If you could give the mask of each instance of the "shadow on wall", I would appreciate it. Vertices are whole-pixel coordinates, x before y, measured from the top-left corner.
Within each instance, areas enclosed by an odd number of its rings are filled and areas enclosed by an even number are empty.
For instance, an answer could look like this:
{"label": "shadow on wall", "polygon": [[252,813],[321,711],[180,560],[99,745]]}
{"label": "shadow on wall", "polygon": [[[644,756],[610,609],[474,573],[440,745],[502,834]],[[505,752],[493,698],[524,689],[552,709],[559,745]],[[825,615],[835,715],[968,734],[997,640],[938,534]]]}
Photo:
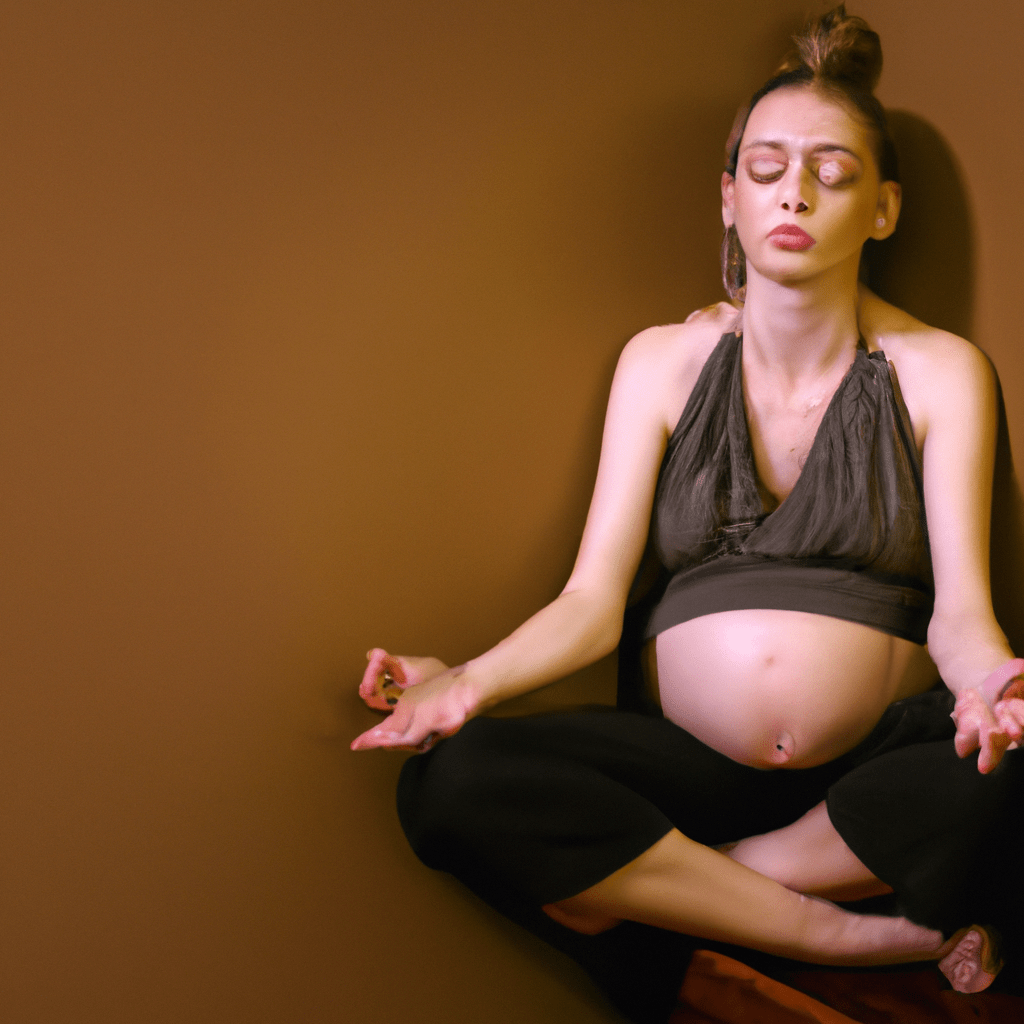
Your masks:
{"label": "shadow on wall", "polygon": [[[867,280],[879,295],[927,323],[968,338],[973,337],[975,254],[973,222],[963,178],[952,150],[936,129],[915,115],[904,111],[889,111],[889,122],[898,151],[904,198],[898,231],[888,240],[873,245],[867,256]],[[1019,583],[1024,567],[1024,503],[1013,465],[1005,409],[1000,395],[997,447],[993,493],[991,568],[993,597],[998,619],[1016,653],[1024,650],[1024,598]]]}
{"label": "shadow on wall", "polygon": [[974,302],[974,230],[966,192],[959,166],[948,144],[933,127],[915,115],[902,111],[889,111],[889,123],[898,152],[903,202],[897,231],[887,241],[870,244],[868,277],[871,287],[886,300],[931,325],[970,339],[973,332]]}

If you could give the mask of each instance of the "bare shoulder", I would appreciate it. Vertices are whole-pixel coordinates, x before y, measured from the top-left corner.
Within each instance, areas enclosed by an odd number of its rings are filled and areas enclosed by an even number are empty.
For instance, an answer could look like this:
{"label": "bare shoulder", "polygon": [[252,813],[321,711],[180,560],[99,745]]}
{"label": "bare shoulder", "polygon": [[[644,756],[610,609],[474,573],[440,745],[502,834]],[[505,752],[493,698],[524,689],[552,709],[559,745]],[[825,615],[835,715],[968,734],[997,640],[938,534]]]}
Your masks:
{"label": "bare shoulder", "polygon": [[722,335],[736,328],[738,316],[736,308],[725,302],[720,302],[691,313],[682,323],[651,327],[634,336],[625,348],[635,358],[687,362],[696,359],[701,365]]}
{"label": "bare shoulder", "polygon": [[930,421],[964,402],[986,404],[994,401],[994,372],[988,357],[976,346],[964,338],[926,324],[864,289],[860,309],[860,327],[869,350],[882,350],[895,369],[910,416],[921,441]]}
{"label": "bare shoulder", "polygon": [[737,327],[737,309],[724,302],[694,312],[682,323],[651,327],[634,336],[624,348],[616,375],[616,387],[626,387],[662,416],[669,431],[674,427],[705,362],[722,336]]}

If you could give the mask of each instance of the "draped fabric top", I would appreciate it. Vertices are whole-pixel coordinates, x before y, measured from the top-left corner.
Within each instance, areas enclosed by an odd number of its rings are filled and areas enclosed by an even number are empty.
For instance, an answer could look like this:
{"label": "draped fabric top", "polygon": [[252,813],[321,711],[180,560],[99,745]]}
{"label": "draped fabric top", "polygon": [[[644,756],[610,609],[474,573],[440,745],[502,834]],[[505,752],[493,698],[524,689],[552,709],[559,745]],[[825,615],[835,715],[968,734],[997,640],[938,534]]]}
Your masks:
{"label": "draped fabric top", "polygon": [[776,509],[767,511],[762,500],[745,413],[740,336],[726,333],[707,360],[671,438],[660,470],[652,522],[652,543],[665,570],[660,597],[645,627],[646,638],[703,614],[735,609],[772,608],[813,612],[863,623],[918,643],[924,643],[934,595],[923,495],[922,471],[908,415],[893,368],[882,352],[868,353],[863,343],[826,409],[802,471],[792,491]]}

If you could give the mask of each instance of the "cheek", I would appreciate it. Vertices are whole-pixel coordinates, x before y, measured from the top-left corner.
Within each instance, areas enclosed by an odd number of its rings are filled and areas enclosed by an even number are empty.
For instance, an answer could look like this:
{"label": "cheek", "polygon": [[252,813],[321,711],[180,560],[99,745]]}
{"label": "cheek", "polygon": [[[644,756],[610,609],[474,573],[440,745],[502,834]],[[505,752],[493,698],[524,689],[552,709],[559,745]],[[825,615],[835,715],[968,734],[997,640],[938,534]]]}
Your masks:
{"label": "cheek", "polygon": [[876,203],[861,203],[852,209],[845,218],[844,229],[848,232],[859,237],[861,241],[865,240],[872,230],[877,213]]}
{"label": "cheek", "polygon": [[764,189],[760,191],[746,191],[736,194],[733,207],[733,219],[737,229],[741,236],[756,229],[774,212],[774,204],[769,194],[770,190]]}

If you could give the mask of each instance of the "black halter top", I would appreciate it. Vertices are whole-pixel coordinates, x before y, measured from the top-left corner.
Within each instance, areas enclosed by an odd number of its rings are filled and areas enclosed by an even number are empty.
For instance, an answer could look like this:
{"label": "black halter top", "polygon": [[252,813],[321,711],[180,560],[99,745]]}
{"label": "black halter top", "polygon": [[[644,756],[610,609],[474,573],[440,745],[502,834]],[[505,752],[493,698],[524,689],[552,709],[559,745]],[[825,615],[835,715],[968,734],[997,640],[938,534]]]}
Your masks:
{"label": "black halter top", "polygon": [[718,611],[759,608],[807,611],[862,623],[917,643],[924,643],[934,595],[924,504],[921,466],[909,418],[894,371],[883,354],[861,347],[826,409],[802,471],[792,491],[776,509],[767,512],[761,498],[745,413],[739,335],[725,334],[707,360],[671,438],[659,474],[652,523],[652,541],[664,568],[662,593],[648,619],[644,635],[649,638],[681,622]]}

